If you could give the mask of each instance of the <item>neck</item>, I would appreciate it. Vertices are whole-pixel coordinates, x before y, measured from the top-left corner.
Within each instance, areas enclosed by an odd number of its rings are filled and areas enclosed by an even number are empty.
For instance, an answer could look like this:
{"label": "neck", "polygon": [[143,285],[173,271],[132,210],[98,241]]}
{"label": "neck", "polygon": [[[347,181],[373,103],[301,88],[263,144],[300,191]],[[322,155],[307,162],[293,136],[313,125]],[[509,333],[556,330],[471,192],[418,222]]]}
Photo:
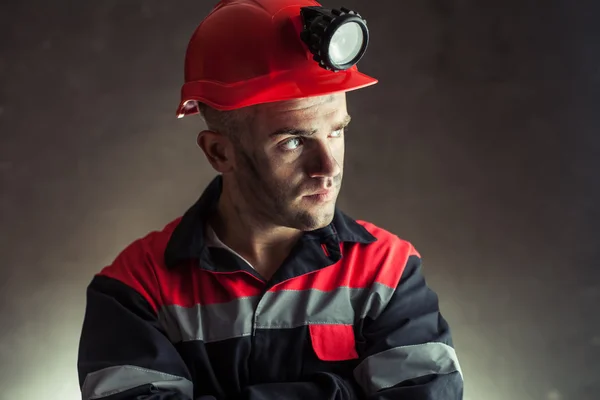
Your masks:
{"label": "neck", "polygon": [[211,216],[210,223],[220,240],[251,263],[256,270],[268,280],[284,260],[302,234],[300,230],[275,225],[265,220],[247,207],[243,200],[233,196],[228,188],[224,185],[218,204],[217,212]]}

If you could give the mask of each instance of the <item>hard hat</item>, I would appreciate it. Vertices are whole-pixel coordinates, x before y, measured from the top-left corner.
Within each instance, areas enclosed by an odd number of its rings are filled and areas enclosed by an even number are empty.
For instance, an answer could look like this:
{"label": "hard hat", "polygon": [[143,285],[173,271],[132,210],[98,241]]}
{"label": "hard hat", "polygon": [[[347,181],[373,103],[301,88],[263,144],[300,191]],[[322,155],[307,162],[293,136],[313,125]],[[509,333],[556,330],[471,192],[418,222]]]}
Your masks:
{"label": "hard hat", "polygon": [[[318,2],[308,0],[221,0],[200,24],[193,34],[187,48],[185,60],[185,82],[181,90],[181,100],[177,113],[177,117],[198,113],[197,102],[201,102],[219,110],[231,110],[257,104],[350,91],[377,83],[375,79],[359,72],[355,64],[365,51],[368,40],[368,32],[365,21],[356,13],[344,8],[340,10],[323,9]],[[360,49],[352,61],[344,55],[339,56],[340,50]],[[324,45],[334,48],[334,41],[337,47],[328,54]],[[347,22],[344,29],[338,29]]]}

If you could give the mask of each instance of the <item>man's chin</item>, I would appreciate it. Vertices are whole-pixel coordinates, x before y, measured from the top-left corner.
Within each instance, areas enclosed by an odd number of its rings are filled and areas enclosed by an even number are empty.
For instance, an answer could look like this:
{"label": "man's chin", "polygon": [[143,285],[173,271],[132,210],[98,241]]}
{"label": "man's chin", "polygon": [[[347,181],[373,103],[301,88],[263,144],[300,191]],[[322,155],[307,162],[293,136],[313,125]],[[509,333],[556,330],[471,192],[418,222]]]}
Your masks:
{"label": "man's chin", "polygon": [[335,206],[329,206],[327,210],[311,211],[307,211],[297,214],[295,220],[295,228],[304,231],[311,231],[323,228],[327,226],[332,222],[334,216]]}

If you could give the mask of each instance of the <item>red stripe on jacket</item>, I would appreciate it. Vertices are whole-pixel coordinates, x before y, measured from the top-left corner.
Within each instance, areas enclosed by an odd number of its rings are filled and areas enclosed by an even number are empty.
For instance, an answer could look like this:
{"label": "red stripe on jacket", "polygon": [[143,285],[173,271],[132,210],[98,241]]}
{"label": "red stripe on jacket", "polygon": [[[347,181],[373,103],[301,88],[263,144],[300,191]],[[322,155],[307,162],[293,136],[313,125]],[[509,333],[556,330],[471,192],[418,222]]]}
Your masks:
{"label": "red stripe on jacket", "polygon": [[[164,251],[175,227],[179,224],[181,217],[168,224],[162,231],[155,231],[135,241],[122,251],[110,266],[105,267],[99,274],[118,280],[132,288],[145,298],[156,312],[166,305],[176,305],[187,307],[229,302],[241,297],[259,296],[265,284],[243,271],[228,273],[216,273],[199,268],[195,259],[188,269],[183,266],[167,270],[164,261]],[[368,245],[348,243],[342,245],[343,257],[340,261],[330,266],[275,285],[270,291],[315,289],[329,292],[339,287],[368,288],[377,283],[393,288],[397,286],[410,256],[421,256],[411,244],[384,230],[368,222],[357,221],[379,240]]]}

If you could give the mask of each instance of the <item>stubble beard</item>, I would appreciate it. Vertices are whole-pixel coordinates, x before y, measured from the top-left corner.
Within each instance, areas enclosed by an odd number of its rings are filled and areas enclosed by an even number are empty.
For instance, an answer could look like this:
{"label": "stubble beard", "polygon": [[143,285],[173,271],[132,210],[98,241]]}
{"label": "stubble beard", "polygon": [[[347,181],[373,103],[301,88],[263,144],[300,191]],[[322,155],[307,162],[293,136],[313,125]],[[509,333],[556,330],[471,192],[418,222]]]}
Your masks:
{"label": "stubble beard", "polygon": [[[285,182],[269,181],[261,171],[260,165],[255,155],[250,154],[243,149],[238,149],[238,157],[244,165],[235,176],[240,196],[243,200],[248,212],[252,212],[257,220],[269,225],[283,226],[304,231],[311,231],[328,225],[332,221],[335,208],[335,202],[326,203],[321,208],[303,209],[299,207],[294,209],[293,204],[298,204],[298,200],[304,193],[299,192],[299,188],[290,185]],[[342,178],[342,173],[334,181],[334,189],[339,190]]]}

